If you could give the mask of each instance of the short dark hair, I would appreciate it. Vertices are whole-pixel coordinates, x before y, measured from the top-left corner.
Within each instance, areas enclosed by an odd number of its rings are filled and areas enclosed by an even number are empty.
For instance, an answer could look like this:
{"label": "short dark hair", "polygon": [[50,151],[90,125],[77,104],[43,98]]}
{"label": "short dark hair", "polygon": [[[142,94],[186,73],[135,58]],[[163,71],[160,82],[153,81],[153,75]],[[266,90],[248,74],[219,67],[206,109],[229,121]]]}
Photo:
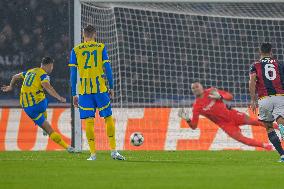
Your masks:
{"label": "short dark hair", "polygon": [[83,31],[85,36],[87,37],[91,37],[96,33],[95,28],[95,27],[91,25],[87,25],[84,29]]}
{"label": "short dark hair", "polygon": [[54,63],[54,59],[51,59],[53,58],[46,56],[48,57],[43,57],[41,63],[43,65],[53,64]]}
{"label": "short dark hair", "polygon": [[272,45],[269,43],[262,43],[260,49],[261,53],[265,53],[266,54],[270,53],[272,49]]}

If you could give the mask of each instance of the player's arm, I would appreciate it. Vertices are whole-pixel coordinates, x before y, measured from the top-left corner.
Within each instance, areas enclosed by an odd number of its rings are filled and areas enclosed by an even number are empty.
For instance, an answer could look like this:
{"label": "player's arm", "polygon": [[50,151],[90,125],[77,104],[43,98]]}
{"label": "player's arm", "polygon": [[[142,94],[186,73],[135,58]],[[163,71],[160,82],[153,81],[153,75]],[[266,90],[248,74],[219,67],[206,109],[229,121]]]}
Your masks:
{"label": "player's arm", "polygon": [[15,74],[12,78],[9,85],[5,86],[2,86],[1,89],[3,92],[8,92],[13,90],[13,86],[15,85],[16,81],[23,79],[24,79],[26,72],[20,72],[22,73]]}
{"label": "player's arm", "polygon": [[213,99],[218,99],[222,100],[223,99],[229,101],[233,100],[233,95],[230,93],[226,91],[217,89],[216,88],[212,88],[210,92],[209,97]]}
{"label": "player's arm", "polygon": [[229,101],[233,100],[233,95],[230,93],[226,91],[222,90],[219,90],[218,88],[219,95],[220,93],[221,99],[223,99]]}
{"label": "player's arm", "polygon": [[199,110],[199,109],[194,106],[193,105],[192,112],[193,115],[191,120],[187,121],[189,125],[193,130],[197,128],[199,119],[199,113],[200,115]]}
{"label": "player's arm", "polygon": [[77,88],[77,60],[76,55],[74,49],[72,49],[70,56],[69,64],[70,70],[70,79],[71,89],[71,93],[73,97],[73,105],[76,107],[78,107],[78,98],[76,90]]}
{"label": "player's arm", "polygon": [[254,114],[256,114],[257,103],[256,99],[257,101],[256,92],[256,73],[251,73],[250,76],[249,85],[249,89],[251,100],[251,108]]}
{"label": "player's arm", "polygon": [[105,73],[108,81],[109,87],[109,92],[112,99],[114,97],[113,82],[113,77],[112,70],[110,62],[106,48],[105,46],[102,53],[103,57],[102,55],[103,61],[103,65],[105,69]]}
{"label": "player's arm", "polygon": [[249,86],[249,90],[251,98],[251,101],[256,101],[256,74],[254,73],[255,74],[250,74]]}
{"label": "player's arm", "polygon": [[188,112],[185,111],[185,109],[180,109],[178,113],[178,116],[187,121],[188,124],[193,130],[197,128],[198,123],[199,119],[199,109],[194,105],[192,109],[192,114],[193,114],[192,118],[190,118]]}
{"label": "player's arm", "polygon": [[249,90],[251,98],[251,106],[253,113],[257,114],[256,113],[257,104],[256,102],[257,98],[256,93],[256,82],[257,80],[256,69],[254,65],[253,64],[250,68],[250,73],[249,86]]}
{"label": "player's arm", "polygon": [[44,73],[41,77],[41,84],[42,86],[48,93],[49,94],[55,98],[59,101],[65,103],[66,101],[67,100],[63,97],[61,97],[51,85],[49,81],[49,77],[45,74]]}

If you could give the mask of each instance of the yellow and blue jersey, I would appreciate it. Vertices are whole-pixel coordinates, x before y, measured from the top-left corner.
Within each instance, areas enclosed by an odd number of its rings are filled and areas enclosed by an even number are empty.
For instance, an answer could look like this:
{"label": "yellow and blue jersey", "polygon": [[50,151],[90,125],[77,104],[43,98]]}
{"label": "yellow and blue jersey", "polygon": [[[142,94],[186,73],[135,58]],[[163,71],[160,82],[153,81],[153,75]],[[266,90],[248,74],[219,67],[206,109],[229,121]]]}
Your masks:
{"label": "yellow and blue jersey", "polygon": [[39,103],[45,99],[46,98],[41,84],[44,82],[49,82],[49,77],[45,71],[41,68],[34,68],[22,73],[21,74],[21,75],[24,80],[21,89],[20,98],[20,102],[21,106],[25,108],[33,106]]}
{"label": "yellow and blue jersey", "polygon": [[79,75],[79,90],[78,92],[80,95],[102,93],[107,92],[108,89],[106,85],[105,75],[104,71],[106,68],[106,75],[109,83],[109,87],[112,88],[113,86],[112,75],[110,66],[110,62],[108,56],[105,45],[102,43],[98,43],[94,41],[84,42],[79,44],[72,49],[69,64],[70,67],[76,67],[77,70],[71,69],[71,80],[72,96],[76,95],[77,71],[78,69]]}

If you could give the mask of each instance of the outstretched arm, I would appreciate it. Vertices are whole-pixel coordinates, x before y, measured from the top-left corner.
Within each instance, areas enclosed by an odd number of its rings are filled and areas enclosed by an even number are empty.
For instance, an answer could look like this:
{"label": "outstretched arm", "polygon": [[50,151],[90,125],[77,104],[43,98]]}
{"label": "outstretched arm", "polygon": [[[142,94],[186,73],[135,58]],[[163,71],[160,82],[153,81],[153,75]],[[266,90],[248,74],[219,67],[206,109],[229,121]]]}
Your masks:
{"label": "outstretched arm", "polygon": [[222,90],[220,90],[218,89],[219,94],[222,96],[222,99],[229,101],[233,100],[233,95],[230,93],[226,91]]}
{"label": "outstretched arm", "polygon": [[41,84],[42,86],[48,93],[59,101],[65,103],[66,101],[66,99],[65,98],[60,96],[56,91],[50,84],[49,82],[42,82]]}
{"label": "outstretched arm", "polygon": [[226,91],[221,90],[214,88],[212,88],[209,95],[210,98],[218,100],[221,99],[228,100],[226,101],[231,101],[233,99],[233,95],[230,93]]}
{"label": "outstretched arm", "polygon": [[188,124],[190,128],[194,129],[193,130],[197,128],[198,123],[199,119],[199,112],[197,108],[193,106],[192,111],[193,115],[191,119],[189,116],[189,113],[184,109],[180,109],[178,113],[178,116],[187,121]]}
{"label": "outstretched arm", "polygon": [[189,125],[193,130],[197,128],[199,119],[199,113],[198,109],[193,106],[192,111],[192,113],[193,115],[191,120],[187,121]]}
{"label": "outstretched arm", "polygon": [[14,86],[17,80],[24,79],[24,76],[26,72],[20,72],[22,73],[15,74],[12,78],[9,85],[7,86],[2,86],[1,89],[3,92],[8,92],[13,90],[13,86]]}

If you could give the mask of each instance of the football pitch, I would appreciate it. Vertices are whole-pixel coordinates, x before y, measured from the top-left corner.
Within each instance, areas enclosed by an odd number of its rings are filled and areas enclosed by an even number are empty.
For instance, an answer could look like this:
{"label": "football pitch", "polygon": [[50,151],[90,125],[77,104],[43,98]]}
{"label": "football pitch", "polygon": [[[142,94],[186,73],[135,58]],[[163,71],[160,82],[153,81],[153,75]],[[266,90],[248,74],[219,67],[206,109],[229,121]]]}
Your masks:
{"label": "football pitch", "polygon": [[85,161],[89,154],[85,152],[78,154],[69,154],[66,152],[0,152],[0,189],[10,189],[19,188],[24,189],[67,188],[82,189],[86,188],[103,189],[151,189],[198,188],[207,189],[218,188],[222,189],[226,188],[247,189],[272,189],[283,188],[284,184],[284,163],[277,163],[278,155],[274,152],[234,151],[178,151],[172,152],[150,151],[128,151],[121,153],[127,157],[127,161],[115,161],[110,159],[109,152],[104,151],[98,152],[97,161]]}

